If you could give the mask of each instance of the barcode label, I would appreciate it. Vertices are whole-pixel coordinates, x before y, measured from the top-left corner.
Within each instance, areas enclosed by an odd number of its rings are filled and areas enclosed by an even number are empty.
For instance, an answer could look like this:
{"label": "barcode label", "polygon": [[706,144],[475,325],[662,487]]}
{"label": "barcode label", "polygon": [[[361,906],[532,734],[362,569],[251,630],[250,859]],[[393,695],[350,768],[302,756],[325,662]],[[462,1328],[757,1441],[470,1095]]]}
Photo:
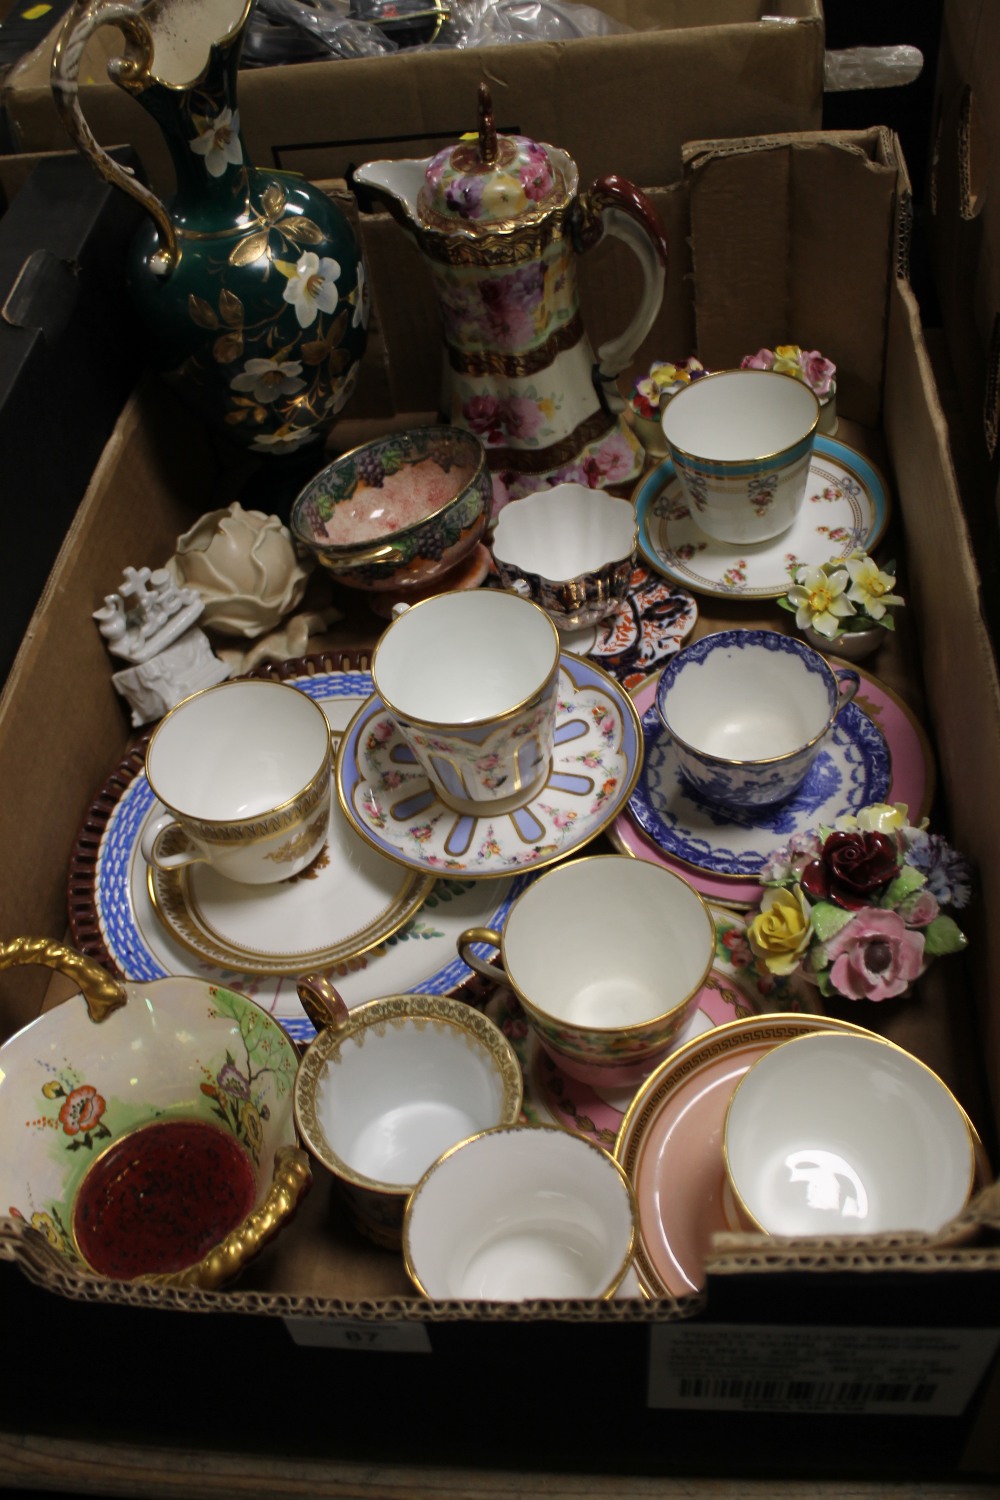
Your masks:
{"label": "barcode label", "polygon": [[832,1413],[954,1416],[961,1414],[998,1349],[1000,1329],[953,1330],[784,1327],[749,1325],[664,1325],[652,1327],[648,1400],[652,1407]]}

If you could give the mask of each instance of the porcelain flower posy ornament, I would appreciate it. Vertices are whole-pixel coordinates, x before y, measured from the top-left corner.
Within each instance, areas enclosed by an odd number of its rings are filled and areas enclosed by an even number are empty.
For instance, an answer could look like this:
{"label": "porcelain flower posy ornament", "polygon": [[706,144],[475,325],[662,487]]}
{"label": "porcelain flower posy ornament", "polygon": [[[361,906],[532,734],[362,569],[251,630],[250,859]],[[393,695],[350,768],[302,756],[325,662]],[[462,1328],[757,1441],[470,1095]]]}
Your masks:
{"label": "porcelain flower posy ornament", "polygon": [[969,865],[941,836],[908,824],[906,804],[874,804],[827,827],[799,835],[773,854],[760,873],[765,894],[746,931],[760,974],[784,979],[798,974],[825,995],[880,1002],[904,994],[935,957],[962,950],[967,940],[944,907],[963,908],[971,896]]}
{"label": "porcelain flower posy ornament", "polygon": [[816,648],[856,657],[876,648],[884,638],[882,632],[896,629],[892,611],[905,605],[903,597],[896,593],[895,563],[889,561],[883,569],[859,547],[844,558],[835,559],[815,566],[804,564],[794,569],[792,586],[778,601],[781,607],[794,614],[796,626]]}
{"label": "porcelain flower posy ornament", "polygon": [[798,345],[776,345],[774,350],[762,347],[755,354],[744,356],[740,367],[775,371],[801,380],[812,389],[820,402],[821,410],[818,431],[829,436],[835,435],[838,425],[836,405],[836,365],[817,350],[804,350]]}

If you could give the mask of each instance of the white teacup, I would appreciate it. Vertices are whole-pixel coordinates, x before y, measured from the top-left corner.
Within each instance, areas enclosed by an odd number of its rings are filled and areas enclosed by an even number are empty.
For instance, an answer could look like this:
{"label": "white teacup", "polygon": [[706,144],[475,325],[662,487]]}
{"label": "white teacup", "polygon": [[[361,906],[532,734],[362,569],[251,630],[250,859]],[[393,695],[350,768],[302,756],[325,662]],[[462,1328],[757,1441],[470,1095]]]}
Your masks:
{"label": "white teacup", "polygon": [[588,856],[562,863],[535,880],[513,903],[502,934],[490,928],[469,928],[457,941],[463,961],[495,982],[499,972],[473,952],[473,944],[489,943],[499,947],[505,974],[541,1043],[563,1072],[584,1082],[618,1088],[638,1083],[671,1051],[688,1020],[711,967],[715,949],[715,922],[700,895],[680,876],[660,866],[624,855]]}
{"label": "white teacup", "polygon": [[801,639],[770,630],[731,630],[709,635],[687,646],[666,665],[657,684],[656,708],[671,738],[681,774],[700,798],[729,810],[749,812],[785,801],[799,788],[843,704],[853,699],[861,679],[851,668],[835,668]]}
{"label": "white teacup", "polygon": [[460,812],[474,815],[500,813],[525,804],[545,783],[551,766],[560,650],[556,628],[541,607],[514,595],[486,589],[448,592],[425,600],[401,612],[379,640],[371,665],[375,687],[406,742],[443,802]]}
{"label": "white teacup", "polygon": [[710,374],[684,387],[670,400],[662,416],[662,426],[677,477],[692,508],[695,523],[712,539],[742,545],[766,541],[786,531],[794,522],[803,502],[820,409],[817,397],[805,382],[779,372],[741,368]]}
{"label": "white teacup", "polygon": [[140,841],[143,858],[160,869],[172,869],[204,861],[229,880],[251,884],[275,883],[296,874],[315,858],[327,837],[333,792],[330,726],[320,705],[291,685],[265,679],[226,681],[185,698],[168,713],[154,731],[146,751],[145,768],[150,787],[167,811],[147,824]]}
{"label": "white teacup", "polygon": [[298,993],[319,1031],[301,1061],[294,1085],[294,1110],[299,1131],[309,1152],[335,1176],[358,1231],[385,1248],[399,1248],[403,1213],[409,1193],[433,1161],[455,1143],[491,1127],[518,1120],[524,1087],[520,1067],[510,1042],[493,1022],[465,1003],[442,996],[411,994],[382,997],[349,1010],[321,976],[308,976],[299,981]]}
{"label": "white teacup", "polygon": [[612,1296],[631,1266],[636,1239],[637,1216],[633,1192],[620,1166],[595,1143],[557,1127],[517,1125],[481,1133],[444,1154],[418,1183],[407,1204],[403,1229],[404,1261],[410,1278],[424,1295],[436,1299],[507,1301],[534,1299],[608,1298]]}

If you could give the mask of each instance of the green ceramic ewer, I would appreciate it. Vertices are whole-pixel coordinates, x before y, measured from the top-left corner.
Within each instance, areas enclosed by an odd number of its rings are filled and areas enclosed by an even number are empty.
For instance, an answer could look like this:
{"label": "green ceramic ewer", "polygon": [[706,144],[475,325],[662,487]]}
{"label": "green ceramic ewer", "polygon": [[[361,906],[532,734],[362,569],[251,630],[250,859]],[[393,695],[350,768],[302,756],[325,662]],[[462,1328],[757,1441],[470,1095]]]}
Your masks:
{"label": "green ceramic ewer", "polygon": [[[150,357],[184,398],[240,444],[262,453],[285,454],[319,440],[354,390],[365,345],[370,299],[361,252],[349,222],[325,194],[298,176],[253,167],[240,134],[237,82],[240,49],[254,0],[152,0],[143,6],[111,0],[76,0],[64,23],[53,57],[51,88],[72,141],[105,178],[137,199],[151,216],[133,241],[127,271],[129,286],[151,338]],[[86,42],[100,25],[116,26],[125,38],[124,53],[108,62],[109,77],[140,102],[161,128],[175,167],[176,193],[164,202],[98,145],[79,107],[78,72]]]}

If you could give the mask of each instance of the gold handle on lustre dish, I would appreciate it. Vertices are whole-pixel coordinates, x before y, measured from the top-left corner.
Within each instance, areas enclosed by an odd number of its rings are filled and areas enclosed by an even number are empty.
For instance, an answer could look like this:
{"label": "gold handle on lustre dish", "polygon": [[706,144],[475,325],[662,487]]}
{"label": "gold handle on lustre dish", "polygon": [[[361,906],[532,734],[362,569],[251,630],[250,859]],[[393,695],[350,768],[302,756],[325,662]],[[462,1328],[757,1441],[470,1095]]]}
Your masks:
{"label": "gold handle on lustre dish", "polygon": [[25,965],[41,965],[61,972],[77,984],[86,1004],[90,1019],[99,1024],[128,1001],[128,990],[124,984],[110,975],[95,962],[61,943],[45,938],[22,937],[0,944],[0,970]]}
{"label": "gold handle on lustre dish", "polygon": [[297,994],[310,1021],[318,1033],[328,1029],[339,1029],[349,1018],[350,1012],[348,1007],[330,980],[321,974],[302,975],[297,981]]}
{"label": "gold handle on lustre dish", "polygon": [[160,247],[149,262],[153,270],[164,276],[174,269],[181,255],[178,237],[164,204],[128,167],[114,160],[98,143],[84,117],[79,100],[79,70],[84,50],[93,33],[105,24],[119,28],[126,40],[125,56],[110,60],[107,72],[126,92],[139,93],[150,76],[154,44],[149,27],[132,6],[120,3],[88,4],[80,0],[68,13],[53,52],[50,80],[53,96],[64,125],[77,148],[91,162],[103,178],[133,197],[153,219],[160,236]]}

